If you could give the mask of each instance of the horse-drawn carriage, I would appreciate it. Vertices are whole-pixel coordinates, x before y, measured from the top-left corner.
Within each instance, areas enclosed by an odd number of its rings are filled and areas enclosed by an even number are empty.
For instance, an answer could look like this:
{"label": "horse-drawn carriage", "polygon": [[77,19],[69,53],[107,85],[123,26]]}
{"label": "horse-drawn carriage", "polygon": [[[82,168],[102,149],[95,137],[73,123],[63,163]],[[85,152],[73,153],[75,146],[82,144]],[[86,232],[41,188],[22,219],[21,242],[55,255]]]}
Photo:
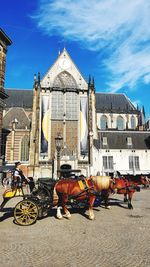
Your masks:
{"label": "horse-drawn carriage", "polygon": [[16,223],[22,225],[30,225],[34,223],[39,218],[41,218],[47,213],[48,209],[52,208],[57,202],[57,198],[56,197],[56,202],[53,196],[53,191],[56,181],[55,181],[51,179],[39,179],[36,186],[31,193],[27,194],[25,194],[25,192],[23,184],[15,184],[15,186],[4,191],[3,196],[3,201],[0,206],[0,211],[3,211],[4,207],[9,200],[16,197],[22,197],[23,199],[17,203],[15,207],[14,208],[14,218]]}
{"label": "horse-drawn carriage", "polygon": [[23,187],[19,185],[17,185],[13,188],[4,192],[3,197],[3,201],[0,207],[1,212],[10,198],[20,196],[24,199],[18,202],[14,209],[14,218],[16,223],[20,225],[30,225],[36,222],[37,218],[42,218],[51,209],[55,206],[57,206],[57,213],[56,215],[58,219],[62,219],[61,208],[63,209],[64,214],[66,218],[70,218],[71,214],[65,205],[70,205],[77,208],[89,206],[89,219],[93,220],[94,218],[93,208],[95,199],[100,197],[103,191],[105,206],[108,206],[108,198],[110,194],[116,189],[118,194],[128,194],[128,208],[133,208],[131,202],[132,197],[133,193],[137,190],[134,184],[133,185],[126,180],[118,179],[112,179],[108,176],[93,176],[88,178],[81,178],[74,179],[68,178],[59,180],[47,179],[38,179],[37,185],[30,194],[24,194]]}
{"label": "horse-drawn carriage", "polygon": [[[58,207],[57,213],[56,217],[60,219],[63,217],[60,212],[60,205],[64,209],[64,213],[68,219],[71,217],[70,213],[66,207],[66,204],[74,208],[82,208],[86,207],[90,205],[89,217],[92,219],[93,214],[91,209],[92,209],[94,203],[95,197],[99,194],[95,187],[95,182],[90,178],[80,179],[82,178],[74,179],[70,179],[65,179],[60,180],[46,179],[38,179],[36,186],[30,194],[25,194],[24,191],[23,186],[17,185],[14,188],[6,190],[3,195],[3,201],[0,207],[0,211],[2,211],[6,203],[11,199],[15,197],[22,197],[23,199],[17,203],[14,209],[14,218],[16,223],[23,226],[28,225],[35,223],[38,218],[41,218],[47,214],[50,209],[57,205]],[[103,180],[103,187],[108,185],[109,180],[105,178],[105,186]],[[64,187],[65,189],[66,192],[64,192]]]}

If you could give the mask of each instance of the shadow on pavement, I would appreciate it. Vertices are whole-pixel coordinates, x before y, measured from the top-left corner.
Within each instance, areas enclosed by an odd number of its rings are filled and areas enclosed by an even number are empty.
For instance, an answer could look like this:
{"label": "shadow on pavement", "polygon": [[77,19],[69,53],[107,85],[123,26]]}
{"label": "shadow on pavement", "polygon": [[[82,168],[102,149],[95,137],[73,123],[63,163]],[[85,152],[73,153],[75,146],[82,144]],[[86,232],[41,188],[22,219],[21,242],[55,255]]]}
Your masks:
{"label": "shadow on pavement", "polygon": [[13,208],[4,208],[2,212],[0,212],[0,215],[2,214],[2,216],[0,216],[0,221],[1,222],[11,217],[13,217]]}
{"label": "shadow on pavement", "polygon": [[[124,202],[124,201],[114,198],[109,198],[109,206],[118,206],[124,209],[128,209],[127,203]],[[100,207],[105,209],[105,206],[103,200],[102,203],[101,202]]]}

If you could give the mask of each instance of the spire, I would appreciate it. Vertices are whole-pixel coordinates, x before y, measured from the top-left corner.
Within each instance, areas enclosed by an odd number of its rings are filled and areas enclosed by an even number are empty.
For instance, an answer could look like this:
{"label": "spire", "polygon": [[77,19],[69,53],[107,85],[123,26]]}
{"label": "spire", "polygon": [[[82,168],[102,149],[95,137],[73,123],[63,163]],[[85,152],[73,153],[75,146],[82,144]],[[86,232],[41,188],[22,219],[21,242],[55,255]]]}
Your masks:
{"label": "spire", "polygon": [[94,88],[95,86],[95,84],[94,77],[92,77],[92,84]]}
{"label": "spire", "polygon": [[94,77],[92,77],[91,88],[95,93],[95,84]]}
{"label": "spire", "polygon": [[91,76],[89,74],[89,81],[88,83],[90,86],[91,82]]}
{"label": "spire", "polygon": [[95,92],[95,83],[94,78],[93,76],[91,80],[91,76],[89,74],[89,79],[88,86],[90,90]]}
{"label": "spire", "polygon": [[36,78],[36,74],[34,74],[34,88],[36,86],[36,82],[37,82]]}
{"label": "spire", "polygon": [[40,72],[38,72],[38,85],[40,85]]}
{"label": "spire", "polygon": [[143,104],[142,111],[144,117],[145,119],[145,109]]}

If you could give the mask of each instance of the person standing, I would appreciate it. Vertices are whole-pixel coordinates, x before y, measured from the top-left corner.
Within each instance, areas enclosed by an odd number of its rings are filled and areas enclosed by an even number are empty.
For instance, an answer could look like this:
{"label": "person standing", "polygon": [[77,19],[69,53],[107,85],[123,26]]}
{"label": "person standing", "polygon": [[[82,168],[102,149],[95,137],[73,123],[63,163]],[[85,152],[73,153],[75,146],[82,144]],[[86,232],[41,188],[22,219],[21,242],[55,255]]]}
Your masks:
{"label": "person standing", "polygon": [[22,170],[21,169],[21,162],[19,161],[18,160],[15,164],[15,169],[13,175],[12,183],[12,187],[16,186],[20,188],[20,186],[21,188],[23,183],[28,184],[29,184],[30,190],[31,193],[33,189],[35,184],[34,185],[33,177],[32,179],[27,177],[24,175]]}

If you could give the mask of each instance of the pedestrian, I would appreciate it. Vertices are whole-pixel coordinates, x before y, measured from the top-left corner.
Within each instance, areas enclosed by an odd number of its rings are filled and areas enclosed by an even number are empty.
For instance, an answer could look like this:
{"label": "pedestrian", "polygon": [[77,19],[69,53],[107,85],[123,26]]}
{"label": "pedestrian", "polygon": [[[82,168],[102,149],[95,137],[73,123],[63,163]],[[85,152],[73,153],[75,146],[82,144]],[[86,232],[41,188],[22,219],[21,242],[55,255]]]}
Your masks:
{"label": "pedestrian", "polygon": [[34,187],[34,182],[32,177],[32,179],[25,176],[22,170],[21,169],[21,162],[19,161],[18,160],[15,164],[15,169],[13,175],[12,183],[12,187],[16,187],[17,186],[19,188],[21,188],[23,183],[28,184],[30,188],[30,192],[32,191]]}

